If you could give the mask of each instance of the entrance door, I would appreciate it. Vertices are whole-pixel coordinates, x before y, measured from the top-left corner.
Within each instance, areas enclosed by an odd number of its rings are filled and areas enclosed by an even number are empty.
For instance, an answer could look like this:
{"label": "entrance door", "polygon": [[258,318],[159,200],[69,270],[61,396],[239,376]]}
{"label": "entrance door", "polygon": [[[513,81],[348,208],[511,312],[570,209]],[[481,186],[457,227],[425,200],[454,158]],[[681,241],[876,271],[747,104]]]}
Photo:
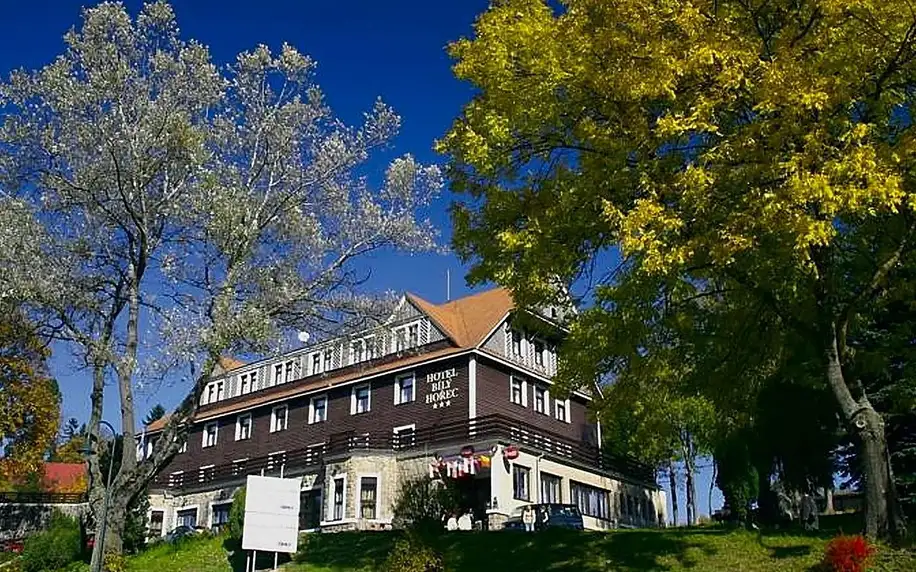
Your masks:
{"label": "entrance door", "polygon": [[316,488],[300,492],[300,501],[299,528],[301,530],[314,529],[319,527],[321,517],[322,499],[321,488]]}

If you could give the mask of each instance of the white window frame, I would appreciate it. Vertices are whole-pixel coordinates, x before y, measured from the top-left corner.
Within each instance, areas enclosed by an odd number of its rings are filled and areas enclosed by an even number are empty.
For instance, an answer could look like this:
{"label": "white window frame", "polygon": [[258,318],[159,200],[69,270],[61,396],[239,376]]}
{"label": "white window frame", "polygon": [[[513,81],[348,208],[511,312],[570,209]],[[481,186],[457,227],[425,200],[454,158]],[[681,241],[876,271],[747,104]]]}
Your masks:
{"label": "white window frame", "polygon": [[258,379],[258,370],[256,369],[243,373],[239,374],[239,395],[245,395],[254,392]]}
{"label": "white window frame", "polygon": [[297,360],[295,358],[274,363],[272,369],[274,379],[273,381],[274,385],[278,385],[290,382],[295,380]]}
{"label": "white window frame", "polygon": [[[252,436],[253,432],[253,418],[251,413],[247,413],[243,414],[239,414],[237,417],[235,435],[235,441],[250,440]],[[246,418],[248,419],[248,435],[243,437],[241,433],[242,433],[242,420]]]}
{"label": "white window frame", "polygon": [[416,423],[409,424],[395,427],[392,430],[392,437],[394,442],[398,445],[398,449],[405,448],[396,440],[400,432],[409,430],[414,432],[413,438],[409,446],[413,447],[416,443]]}
{"label": "white window frame", "polygon": [[[332,476],[329,482],[329,490],[327,507],[327,522],[340,522],[346,520],[347,497],[348,485],[348,478],[346,473]],[[340,518],[335,518],[334,511],[335,484],[337,480],[343,480],[342,493],[342,505]]]}
{"label": "white window frame", "polygon": [[374,359],[379,356],[375,356],[376,348],[376,337],[373,333],[373,335],[365,336],[362,339],[364,344],[365,352],[365,361],[370,361]]}
{"label": "white window frame", "polygon": [[[323,373],[323,352],[319,351],[309,353],[309,369],[310,375],[315,375]],[[318,358],[316,363],[315,357]]]}
{"label": "white window frame", "polygon": [[[512,498],[515,500],[527,502],[531,502],[531,492],[532,471],[530,467],[529,467],[515,463],[512,466],[511,478],[512,486]],[[526,475],[525,480],[525,497],[516,496],[516,475],[517,471],[520,472],[520,470],[524,470]]]}
{"label": "white window frame", "polygon": [[216,383],[214,382],[208,384],[206,390],[202,399],[202,405],[204,405],[216,402]]}
{"label": "white window frame", "polygon": [[[568,398],[564,400],[556,399],[554,402],[554,415],[556,419],[567,423],[571,423],[570,416],[571,418],[570,402]],[[561,419],[559,413],[561,403],[564,407],[565,415],[565,419]]]}
{"label": "white window frame", "polygon": [[[523,332],[520,330],[510,327],[508,331],[508,353],[510,357],[523,361],[526,354],[526,338]],[[519,337],[519,350],[517,354],[515,351],[515,337],[516,333]]]}
{"label": "white window frame", "polygon": [[[357,475],[357,484],[356,507],[357,509],[356,518],[362,520],[369,522],[378,522],[380,518],[382,483],[381,475],[377,473],[361,473]],[[363,519],[362,514],[362,480],[365,478],[374,478],[376,481],[375,504],[375,517],[371,519]]]}
{"label": "white window frame", "polygon": [[186,453],[188,449],[188,441],[186,436],[184,440],[178,449],[178,453]]}
{"label": "white window frame", "polygon": [[[533,339],[531,342],[533,358],[533,366],[546,369],[548,362],[546,353],[547,351],[547,345],[542,339]],[[538,346],[540,346],[540,351],[538,351]]]}
{"label": "white window frame", "polygon": [[[353,415],[362,414],[371,412],[372,392],[371,383],[364,383],[362,384],[354,385],[351,390],[350,414]],[[357,391],[365,388],[367,391],[367,400],[366,409],[363,411],[357,411],[357,407],[358,403],[357,398]]]}
{"label": "white window frame", "polygon": [[[367,347],[365,338],[358,338],[350,341],[349,350],[349,357],[348,364],[352,365],[366,361],[366,357]],[[360,349],[359,353],[357,356],[357,349]]]}
{"label": "white window frame", "polygon": [[[539,384],[534,384],[533,389],[533,411],[550,416],[550,407],[552,403],[549,390],[546,386]],[[538,399],[537,394],[539,390],[543,391],[542,409],[538,409]]]}
{"label": "white window frame", "polygon": [[[284,431],[288,429],[288,420],[289,408],[288,404],[282,404],[273,407],[271,411],[271,427],[270,432],[273,433]],[[282,427],[279,426],[277,412],[282,409],[283,413]]]}
{"label": "white window frame", "polygon": [[[420,337],[421,328],[420,327],[421,320],[415,320],[415,321],[403,324],[392,329],[391,352],[394,353],[400,352],[421,346],[423,343]],[[410,329],[415,326],[417,330],[417,338],[415,346],[410,344]],[[403,331],[404,339],[404,347],[398,349],[399,334]]]}
{"label": "white window frame", "polygon": [[[321,395],[317,395],[310,398],[309,407],[309,424],[326,422],[328,418],[329,400],[327,394],[323,394]],[[314,405],[316,400],[324,400],[324,418],[319,420],[315,420],[315,409]]]}
{"label": "white window frame", "polygon": [[[414,402],[416,401],[416,392],[417,380],[414,372],[398,375],[395,379],[394,404],[399,405]],[[402,382],[406,379],[412,379],[411,390],[411,395],[408,401],[402,400]]]}
{"label": "white window frame", "polygon": [[210,503],[209,518],[210,519],[209,526],[211,529],[215,526],[220,525],[227,525],[229,521],[228,517],[226,522],[222,523],[215,523],[214,520],[216,509],[218,507],[228,507],[227,514],[227,518],[231,512],[232,500],[228,501],[215,501]]}
{"label": "white window frame", "polygon": [[221,381],[216,382],[216,401],[222,401],[225,397],[225,385],[226,385],[224,380],[219,380]]}
{"label": "white window frame", "polygon": [[[524,407],[528,407],[528,401],[527,397],[528,391],[528,387],[527,378],[514,374],[510,374],[509,379],[509,395],[511,403],[520,405]],[[520,403],[514,400],[513,389],[513,382],[517,380],[521,382],[521,401]]]}
{"label": "white window frame", "polygon": [[322,351],[322,364],[323,372],[328,372],[334,369],[334,348],[332,347],[326,349]]}
{"label": "white window frame", "polygon": [[[218,443],[219,426],[218,422],[212,422],[204,425],[202,436],[202,448],[208,448],[216,446]],[[207,444],[209,431],[207,429],[211,427],[215,428],[213,433],[214,435],[213,444]]]}

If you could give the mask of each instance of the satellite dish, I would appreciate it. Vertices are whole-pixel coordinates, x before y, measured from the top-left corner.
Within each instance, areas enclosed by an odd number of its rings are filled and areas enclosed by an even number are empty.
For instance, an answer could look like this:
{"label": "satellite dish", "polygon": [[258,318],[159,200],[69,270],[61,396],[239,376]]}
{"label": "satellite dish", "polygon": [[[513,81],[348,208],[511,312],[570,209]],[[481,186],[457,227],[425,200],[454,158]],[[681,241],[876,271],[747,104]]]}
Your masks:
{"label": "satellite dish", "polygon": [[304,331],[300,331],[297,335],[298,340],[303,343],[307,343],[310,338],[310,334],[308,332]]}

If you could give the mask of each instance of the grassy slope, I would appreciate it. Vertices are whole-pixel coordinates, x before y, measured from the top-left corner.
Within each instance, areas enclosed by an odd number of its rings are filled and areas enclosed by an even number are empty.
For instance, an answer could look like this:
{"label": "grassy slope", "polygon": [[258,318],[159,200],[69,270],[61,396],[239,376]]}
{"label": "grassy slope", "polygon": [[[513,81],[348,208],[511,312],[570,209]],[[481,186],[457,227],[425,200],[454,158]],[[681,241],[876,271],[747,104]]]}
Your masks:
{"label": "grassy slope", "polygon": [[[685,529],[621,531],[607,534],[562,532],[528,535],[521,533],[454,533],[443,537],[441,546],[448,569],[454,572],[509,571],[574,571],[578,572],[656,570],[676,571],[680,570],[741,572],[810,570],[820,559],[827,536],[788,534],[758,534],[740,531],[707,528],[690,530]],[[377,570],[386,557],[396,538],[394,533],[341,533],[312,535],[298,562],[289,563],[284,569],[290,572],[357,572]],[[234,559],[229,557],[219,537],[189,542],[181,547],[161,546],[129,559],[130,571],[186,572],[226,572],[243,569],[244,559],[237,554]],[[916,570],[916,555],[910,552],[884,550],[875,561],[874,571]],[[259,568],[270,567],[273,556],[265,555],[259,561]]]}

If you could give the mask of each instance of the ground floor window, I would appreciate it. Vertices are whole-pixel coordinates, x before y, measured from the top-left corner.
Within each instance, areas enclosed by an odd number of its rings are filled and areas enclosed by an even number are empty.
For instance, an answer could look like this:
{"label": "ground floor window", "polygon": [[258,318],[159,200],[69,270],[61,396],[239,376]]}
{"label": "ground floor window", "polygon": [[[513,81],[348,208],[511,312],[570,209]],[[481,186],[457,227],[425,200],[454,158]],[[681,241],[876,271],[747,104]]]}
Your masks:
{"label": "ground floor window", "polygon": [[332,516],[331,520],[342,520],[344,517],[345,477],[340,477],[333,480],[332,484],[333,494]]}
{"label": "ground floor window", "polygon": [[212,527],[219,529],[229,521],[229,515],[231,507],[231,503],[224,503],[212,505]]}
{"label": "ground floor window", "polygon": [[164,518],[164,511],[156,510],[151,512],[150,516],[149,533],[150,537],[157,537],[162,535]]}
{"label": "ground floor window", "polygon": [[540,493],[541,497],[541,503],[561,503],[561,478],[557,476],[546,473],[541,473],[541,489]]}
{"label": "ground floor window", "polygon": [[608,496],[608,491],[595,487],[575,482],[570,482],[570,488],[571,502],[577,506],[583,515],[604,519],[610,519]]}
{"label": "ground floor window", "polygon": [[192,527],[192,528],[197,526],[197,514],[198,510],[195,506],[195,508],[180,510],[177,513],[177,518],[176,525],[179,527],[183,526]]}
{"label": "ground floor window", "polygon": [[517,465],[513,465],[513,496],[515,499],[528,501],[530,500],[529,487],[529,483],[530,469],[516,464]]}
{"label": "ground floor window", "polygon": [[378,483],[377,477],[362,477],[360,483],[360,518],[373,520],[377,518],[377,505]]}

